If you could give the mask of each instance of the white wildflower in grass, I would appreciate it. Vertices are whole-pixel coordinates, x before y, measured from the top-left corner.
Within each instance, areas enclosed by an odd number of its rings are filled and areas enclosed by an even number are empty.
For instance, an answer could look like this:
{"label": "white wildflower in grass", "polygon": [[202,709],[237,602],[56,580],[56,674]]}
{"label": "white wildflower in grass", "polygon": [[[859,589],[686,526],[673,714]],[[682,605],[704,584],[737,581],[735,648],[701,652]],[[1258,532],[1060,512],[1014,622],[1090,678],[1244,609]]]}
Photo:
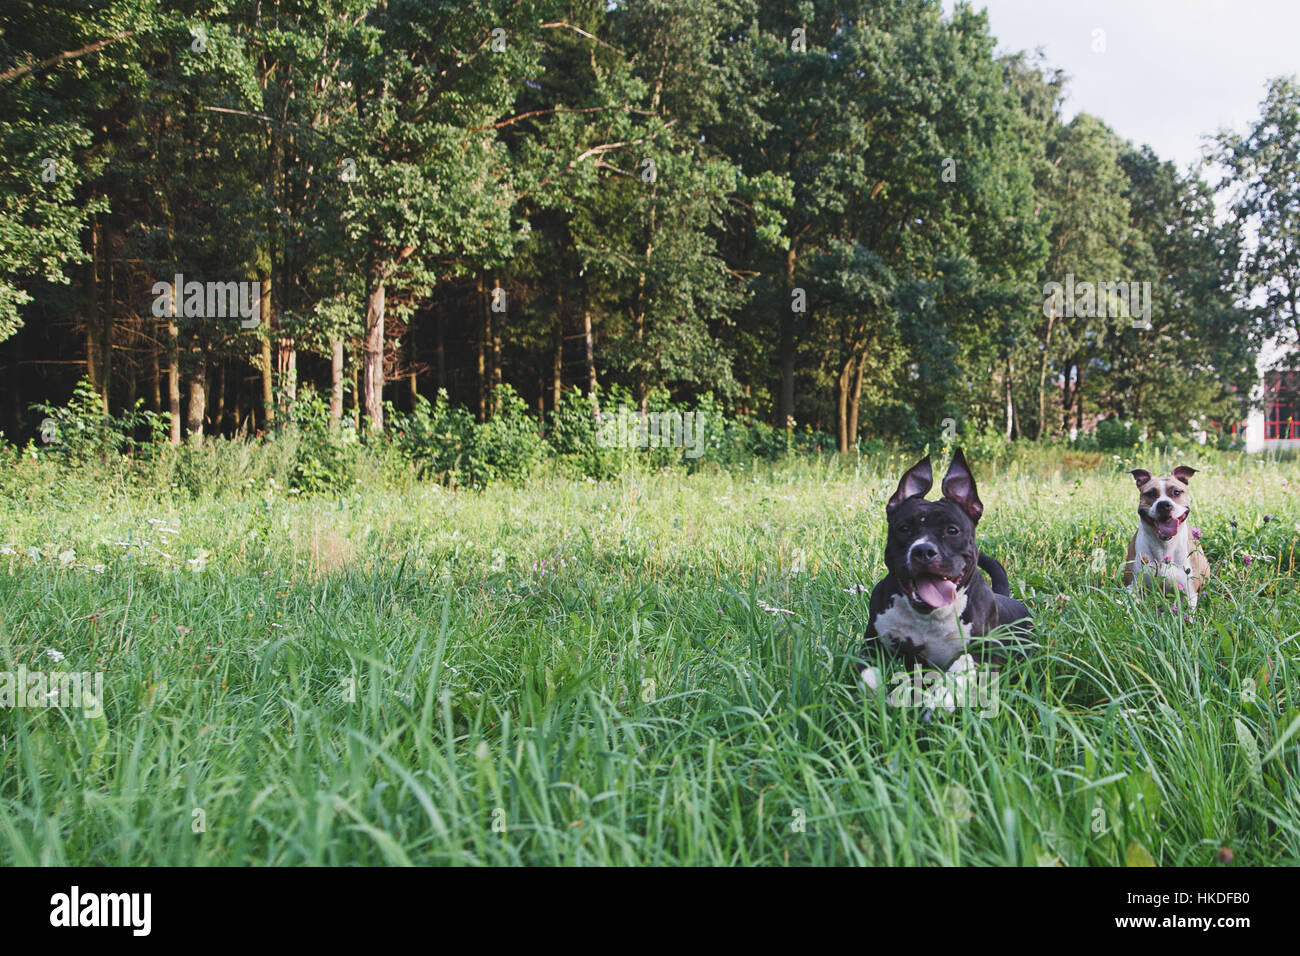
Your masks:
{"label": "white wildflower in grass", "polygon": [[103,564],[95,564],[88,569],[97,574],[104,574],[106,571],[106,566]]}
{"label": "white wildflower in grass", "polygon": [[851,587],[842,589],[843,592],[853,595],[858,595],[870,593],[871,589],[869,586],[861,584],[856,584]]}
{"label": "white wildflower in grass", "polygon": [[69,567],[75,562],[76,556],[75,550],[71,549],[67,549],[58,554],[58,561],[60,568],[65,568]]}
{"label": "white wildflower in grass", "polygon": [[10,545],[6,545],[1,547],[0,548],[0,555],[9,556],[17,555],[18,552]]}
{"label": "white wildflower in grass", "polygon": [[61,651],[54,649],[46,649],[45,654],[46,652],[47,657],[55,663],[59,663],[65,659],[65,655]]}
{"label": "white wildflower in grass", "polygon": [[772,606],[761,600],[757,602],[760,609],[773,616],[782,615],[793,615],[793,611]]}
{"label": "white wildflower in grass", "polygon": [[204,549],[200,549],[196,557],[187,561],[190,570],[196,574],[205,570],[207,559],[211,556],[209,552]]}

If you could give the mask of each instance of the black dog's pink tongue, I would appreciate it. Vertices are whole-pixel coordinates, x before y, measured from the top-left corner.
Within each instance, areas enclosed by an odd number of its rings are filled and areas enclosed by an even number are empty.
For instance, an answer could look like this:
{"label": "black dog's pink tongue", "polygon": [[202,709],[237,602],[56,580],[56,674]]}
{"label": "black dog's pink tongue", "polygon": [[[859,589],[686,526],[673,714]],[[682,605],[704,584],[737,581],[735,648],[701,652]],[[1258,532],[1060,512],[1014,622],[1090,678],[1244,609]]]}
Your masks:
{"label": "black dog's pink tongue", "polygon": [[916,593],[924,602],[935,608],[947,606],[955,600],[957,588],[955,584],[947,579],[930,577],[919,577],[916,582]]}
{"label": "black dog's pink tongue", "polygon": [[1172,538],[1177,534],[1179,527],[1179,522],[1176,518],[1163,521],[1157,522],[1156,527],[1159,534],[1166,538]]}

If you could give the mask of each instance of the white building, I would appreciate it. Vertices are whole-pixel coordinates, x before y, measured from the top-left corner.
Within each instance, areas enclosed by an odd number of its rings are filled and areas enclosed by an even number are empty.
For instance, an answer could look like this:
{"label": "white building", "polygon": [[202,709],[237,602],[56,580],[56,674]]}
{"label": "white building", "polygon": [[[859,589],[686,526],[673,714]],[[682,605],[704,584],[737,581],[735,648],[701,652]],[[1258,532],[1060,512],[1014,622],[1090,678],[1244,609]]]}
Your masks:
{"label": "white building", "polygon": [[1247,452],[1256,453],[1271,449],[1300,449],[1300,370],[1300,353],[1294,331],[1267,342],[1257,358],[1258,381],[1251,394],[1251,409],[1246,424],[1244,439]]}

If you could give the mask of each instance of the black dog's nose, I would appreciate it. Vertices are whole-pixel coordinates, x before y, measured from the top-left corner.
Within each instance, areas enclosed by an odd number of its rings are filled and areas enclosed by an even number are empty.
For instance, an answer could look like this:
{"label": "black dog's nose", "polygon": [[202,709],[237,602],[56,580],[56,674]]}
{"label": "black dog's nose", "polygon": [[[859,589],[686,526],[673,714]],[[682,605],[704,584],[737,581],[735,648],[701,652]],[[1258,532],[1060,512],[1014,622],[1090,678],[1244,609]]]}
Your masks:
{"label": "black dog's nose", "polygon": [[933,545],[927,544],[922,544],[916,546],[913,550],[913,556],[922,563],[928,564],[934,560],[938,555],[937,549]]}
{"label": "black dog's nose", "polygon": [[1160,501],[1157,505],[1157,512],[1161,514],[1169,514],[1172,510],[1173,506],[1171,502],[1167,501]]}

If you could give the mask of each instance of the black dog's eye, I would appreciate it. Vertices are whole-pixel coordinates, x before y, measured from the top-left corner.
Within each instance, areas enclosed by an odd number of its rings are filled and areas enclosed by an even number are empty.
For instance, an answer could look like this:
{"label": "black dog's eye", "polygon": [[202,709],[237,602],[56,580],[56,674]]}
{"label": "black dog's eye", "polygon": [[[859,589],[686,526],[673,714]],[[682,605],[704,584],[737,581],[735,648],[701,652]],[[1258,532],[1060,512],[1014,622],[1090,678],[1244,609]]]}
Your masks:
{"label": "black dog's eye", "polygon": [[910,525],[906,524],[900,525],[899,531],[903,534],[910,533]]}
{"label": "black dog's eye", "polygon": [[958,527],[951,525],[945,530],[948,535],[956,535],[960,533]]}

